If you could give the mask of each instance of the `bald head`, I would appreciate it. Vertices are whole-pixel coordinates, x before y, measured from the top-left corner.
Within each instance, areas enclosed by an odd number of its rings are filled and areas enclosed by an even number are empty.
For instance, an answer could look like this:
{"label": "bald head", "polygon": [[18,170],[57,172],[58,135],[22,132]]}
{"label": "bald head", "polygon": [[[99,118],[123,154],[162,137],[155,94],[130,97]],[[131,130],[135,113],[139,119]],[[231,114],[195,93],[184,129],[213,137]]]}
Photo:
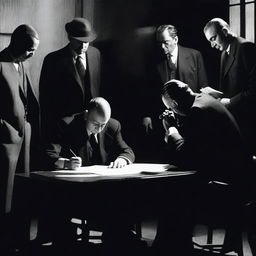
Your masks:
{"label": "bald head", "polygon": [[162,100],[165,106],[170,109],[174,111],[177,114],[182,115],[186,115],[187,110],[191,107],[194,101],[195,95],[188,85],[178,80],[173,79],[167,82],[166,82],[162,88]]}
{"label": "bald head", "polygon": [[92,111],[96,111],[99,115],[103,116],[109,119],[111,115],[111,108],[109,103],[108,102],[108,101],[101,97],[95,97],[97,98],[93,98],[89,103],[88,108],[89,114]]}
{"label": "bald head", "polygon": [[230,30],[230,28],[229,24],[222,19],[220,18],[214,18],[212,19],[206,24],[204,28],[204,33],[209,27],[213,27],[212,26],[216,28],[217,31],[221,31],[224,28],[228,30]]}
{"label": "bald head", "polygon": [[226,50],[228,46],[236,35],[231,30],[229,24],[222,19],[220,18],[214,18],[207,23],[204,28],[204,33],[207,40],[208,40],[211,45],[211,47],[216,49],[222,51]]}
{"label": "bald head", "polygon": [[18,61],[22,61],[30,57],[32,57],[34,52],[37,48],[39,44],[39,37],[37,31],[31,26],[26,24],[22,24],[15,29],[12,34],[10,43],[8,47],[10,51],[14,58],[22,58],[22,59]]}
{"label": "bald head", "polygon": [[93,98],[89,103],[88,108],[87,130],[90,132],[95,134],[100,132],[102,131],[109,120],[111,115],[111,108],[109,103],[104,98],[100,97],[95,97],[97,98]]}

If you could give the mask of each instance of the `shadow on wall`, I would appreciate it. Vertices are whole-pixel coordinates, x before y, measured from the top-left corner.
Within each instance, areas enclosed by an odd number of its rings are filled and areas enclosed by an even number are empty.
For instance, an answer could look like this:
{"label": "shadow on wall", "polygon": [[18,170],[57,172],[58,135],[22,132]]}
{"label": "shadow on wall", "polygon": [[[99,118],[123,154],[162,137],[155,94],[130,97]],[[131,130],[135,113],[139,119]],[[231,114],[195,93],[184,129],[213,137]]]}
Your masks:
{"label": "shadow on wall", "polygon": [[146,27],[138,28],[128,34],[127,37],[122,40],[116,50],[117,60],[119,64],[119,68],[123,71],[128,75],[138,79],[143,79],[143,77],[147,76],[148,66],[152,58],[155,51],[155,32],[156,28],[152,26],[153,27]]}
{"label": "shadow on wall", "polygon": [[152,73],[152,65],[154,64],[155,44],[155,27],[150,26],[148,27],[141,27],[129,32],[127,35],[114,41],[105,42],[98,42],[94,45],[101,50],[103,59],[103,96],[107,98],[111,103],[113,111],[113,115],[120,119],[125,115],[127,117],[131,115],[134,117],[139,112],[131,113],[136,111],[137,104],[140,96],[139,89],[141,83],[146,83]]}

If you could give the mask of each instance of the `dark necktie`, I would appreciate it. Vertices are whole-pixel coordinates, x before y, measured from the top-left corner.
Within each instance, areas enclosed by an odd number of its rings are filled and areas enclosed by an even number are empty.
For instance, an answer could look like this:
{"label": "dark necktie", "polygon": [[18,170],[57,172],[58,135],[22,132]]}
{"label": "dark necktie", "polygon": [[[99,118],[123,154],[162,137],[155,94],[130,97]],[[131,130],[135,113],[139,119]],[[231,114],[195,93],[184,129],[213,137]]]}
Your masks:
{"label": "dark necktie", "polygon": [[82,61],[82,57],[78,55],[76,59],[76,63],[75,63],[77,71],[79,75],[82,85],[82,87],[84,95],[84,101],[86,106],[87,106],[92,97],[91,93],[90,84],[90,80],[88,76],[87,72],[84,66]]}
{"label": "dark necktie", "polygon": [[172,55],[171,54],[167,54],[167,58],[168,72],[168,78],[171,79],[175,79],[176,77],[176,69],[177,69],[173,61],[172,62],[172,57],[171,59]]}
{"label": "dark necktie", "polygon": [[84,66],[82,61],[82,57],[78,55],[76,59],[76,65],[75,63],[77,71],[81,80],[82,84],[84,84],[85,77],[86,71],[86,70]]}
{"label": "dark necktie", "polygon": [[228,89],[226,88],[225,87],[225,73],[227,62],[229,55],[227,51],[224,51],[223,54],[221,62],[220,81],[220,87],[219,89],[225,93],[225,91]]}
{"label": "dark necktie", "polygon": [[89,143],[90,143],[92,149],[91,156],[90,160],[91,164],[102,164],[100,153],[99,143],[96,140],[96,138],[94,134],[91,134],[89,139]]}

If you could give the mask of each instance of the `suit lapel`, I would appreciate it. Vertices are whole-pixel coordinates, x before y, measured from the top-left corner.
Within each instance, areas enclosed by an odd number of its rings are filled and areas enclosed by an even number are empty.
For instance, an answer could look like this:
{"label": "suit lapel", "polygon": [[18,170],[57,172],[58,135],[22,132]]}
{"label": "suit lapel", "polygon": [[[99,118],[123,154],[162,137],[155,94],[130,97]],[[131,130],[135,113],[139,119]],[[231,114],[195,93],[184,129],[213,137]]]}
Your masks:
{"label": "suit lapel", "polygon": [[8,62],[7,62],[5,66],[3,66],[4,70],[5,68],[8,75],[8,78],[15,87],[16,88],[18,88],[21,100],[22,100],[23,104],[25,104],[27,103],[27,99],[26,94],[24,91],[24,89],[21,83],[18,71],[16,69],[12,61]]}
{"label": "suit lapel", "polygon": [[222,69],[220,70],[223,70],[224,68],[223,76],[227,76],[226,75],[230,69],[235,59],[237,44],[235,40],[234,38],[234,40],[231,44],[230,47],[230,51],[229,55],[228,55],[224,65],[223,65],[222,61],[223,63],[224,54],[225,54],[223,51],[221,58],[221,63]]}
{"label": "suit lapel", "polygon": [[80,86],[82,89],[82,84],[78,73],[75,67],[75,66],[72,56],[67,57],[64,61],[64,66],[67,71],[73,76],[76,81]]}
{"label": "suit lapel", "polygon": [[68,45],[65,50],[66,50],[65,59],[63,61],[64,68],[68,71],[67,72],[71,74],[74,78],[79,86],[83,92],[84,94],[84,88],[78,73],[75,66],[73,59],[73,57],[71,53]]}
{"label": "suit lapel", "polygon": [[183,79],[183,72],[184,68],[186,71],[186,60],[187,56],[185,55],[183,50],[181,48],[183,47],[178,46],[178,59],[177,57],[178,64],[177,62],[178,66],[179,77],[182,81]]}
{"label": "suit lapel", "polygon": [[27,86],[29,85],[27,85],[25,80],[27,79],[25,69],[24,71],[24,66],[22,62],[19,65],[19,71],[16,73],[18,73],[19,85],[20,89],[22,93],[21,92],[22,96],[22,100],[23,98],[26,103],[27,99]]}
{"label": "suit lapel", "polygon": [[27,93],[32,93],[33,96],[37,102],[38,103],[37,93],[36,95],[35,90],[32,84],[30,79],[29,70],[27,65],[26,62],[21,63],[22,67],[23,65],[24,75],[24,79],[26,79],[27,91]]}
{"label": "suit lapel", "polygon": [[190,63],[190,55],[187,54],[186,50],[182,46],[178,46],[178,52],[177,65],[179,74],[179,78],[180,80],[185,81],[185,78],[187,78],[183,75],[187,73],[188,67]]}
{"label": "suit lapel", "polygon": [[227,56],[227,60],[225,61],[224,74],[223,75],[225,76],[227,74],[231,67],[234,61],[234,57],[231,53]]}
{"label": "suit lapel", "polygon": [[[96,84],[94,80],[95,80],[95,75],[94,75],[96,71],[95,69],[97,64],[95,61],[95,56],[89,45],[87,52],[86,53],[87,68],[87,72],[89,72],[90,84]],[[94,97],[98,95],[98,88],[94,87],[96,86],[91,86],[90,88],[92,97]]]}

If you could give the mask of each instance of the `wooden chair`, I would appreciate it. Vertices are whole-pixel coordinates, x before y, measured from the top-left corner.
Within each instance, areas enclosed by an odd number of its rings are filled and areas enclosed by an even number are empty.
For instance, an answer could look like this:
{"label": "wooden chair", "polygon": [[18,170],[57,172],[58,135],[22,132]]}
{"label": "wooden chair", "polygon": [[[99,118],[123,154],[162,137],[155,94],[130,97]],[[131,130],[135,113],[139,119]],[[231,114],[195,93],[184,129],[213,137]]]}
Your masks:
{"label": "wooden chair", "polygon": [[[86,220],[82,219],[74,218],[70,220],[77,228],[77,240],[81,240],[86,243],[87,243],[93,240],[97,240],[97,242],[103,242],[101,241],[102,237],[102,231],[101,227],[95,224],[96,223],[91,223]],[[140,240],[142,237],[142,229],[141,222],[137,222],[134,226],[134,230],[136,235]]]}
{"label": "wooden chair", "polygon": [[[209,211],[199,213],[196,220],[197,224],[202,224],[207,226],[207,238],[206,245],[202,245],[195,242],[194,241],[194,245],[199,248],[213,253],[217,253],[221,255],[226,255],[227,252],[235,251],[238,256],[243,256],[243,223],[238,222],[236,227],[235,232],[229,230],[230,225],[229,220],[229,216],[239,213],[238,215],[242,215],[245,210],[245,204],[239,204],[232,206],[232,209],[225,205],[225,200],[219,200],[222,201],[219,206],[218,204],[206,202],[210,205]],[[229,190],[229,184],[222,182],[216,181],[212,181],[208,184],[210,189],[220,192],[220,196],[222,191]],[[225,229],[224,242],[221,244],[213,244],[213,239],[214,229]],[[234,241],[235,238],[236,243],[229,244],[230,240]],[[214,211],[215,213],[210,214],[210,210]],[[204,205],[205,201],[200,204]],[[208,201],[211,201],[210,197]]]}
{"label": "wooden chair", "polygon": [[[201,224],[206,224],[208,228],[207,235],[207,245],[200,245],[195,243],[196,246],[200,248],[205,249],[209,251],[217,251],[223,255],[228,251],[235,251],[239,256],[243,256],[243,231],[247,232],[248,236],[248,241],[252,251],[253,256],[256,256],[256,220],[255,216],[256,212],[256,199],[254,195],[251,195],[251,198],[245,201],[232,210],[239,211],[241,216],[241,222],[238,221],[237,225],[238,225],[236,236],[236,243],[230,245],[230,244],[225,247],[225,243],[229,238],[229,230],[225,230],[227,234],[225,234],[224,240],[224,244],[213,244],[213,233],[214,229],[219,228],[225,228],[225,223],[215,222],[215,223],[208,219]],[[214,187],[217,189],[223,190],[229,189],[229,184],[217,181],[211,181],[209,185]],[[254,179],[254,175],[256,176],[256,156],[252,156],[252,170],[255,174],[253,174],[251,178]],[[234,214],[228,209],[224,205],[224,209],[220,209],[223,211],[227,211],[229,215],[230,214]],[[251,183],[252,184],[255,182],[252,180]]]}

